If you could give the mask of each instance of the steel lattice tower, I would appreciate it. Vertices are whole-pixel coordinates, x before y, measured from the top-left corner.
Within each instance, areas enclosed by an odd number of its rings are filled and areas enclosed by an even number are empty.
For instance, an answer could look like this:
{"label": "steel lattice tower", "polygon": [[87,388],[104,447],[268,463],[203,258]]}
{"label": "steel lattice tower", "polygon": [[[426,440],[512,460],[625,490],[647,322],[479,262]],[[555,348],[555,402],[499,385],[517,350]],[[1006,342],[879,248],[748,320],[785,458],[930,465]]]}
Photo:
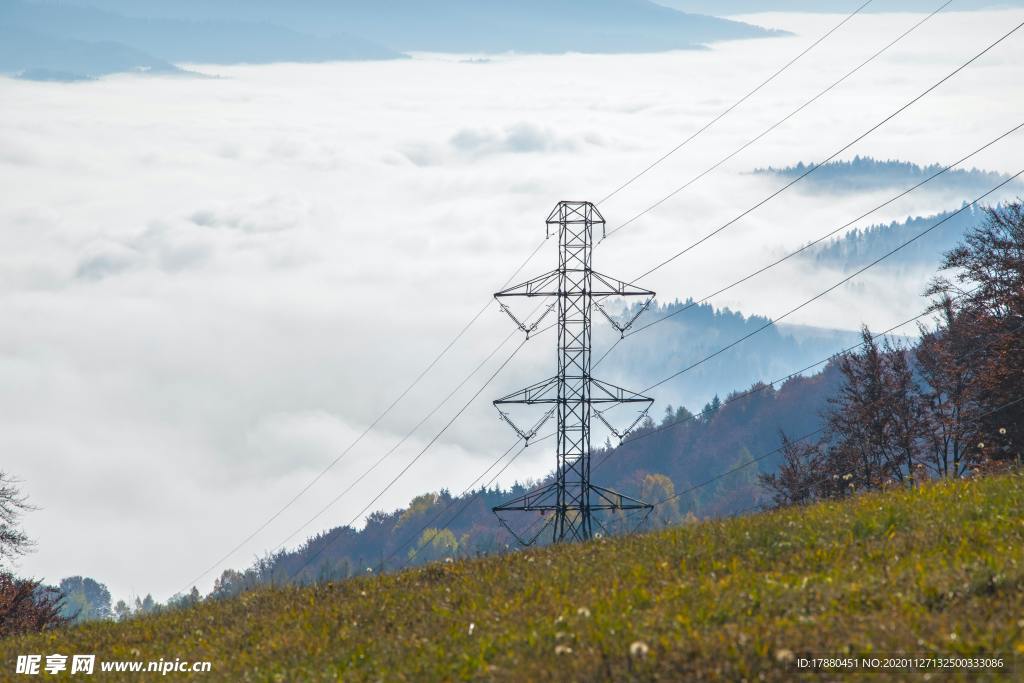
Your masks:
{"label": "steel lattice tower", "polygon": [[[547,219],[548,237],[552,228],[558,232],[559,264],[557,269],[495,294],[500,306],[527,335],[536,330],[541,320],[557,307],[557,375],[494,401],[501,415],[527,443],[554,413],[557,420],[557,440],[555,481],[494,509],[500,520],[512,531],[501,516],[503,512],[536,512],[549,517],[554,542],[590,539],[593,535],[594,511],[652,510],[652,506],[628,496],[594,485],[591,481],[591,419],[594,415],[620,439],[643,418],[652,403],[651,399],[593,378],[591,371],[592,312],[595,307],[622,335],[653,300],[654,293],[597,273],[592,268],[593,237],[596,225],[604,228],[604,219],[592,203],[564,201],[558,204]],[[540,319],[530,324],[522,323],[502,300],[511,297],[555,297]],[[643,404],[639,415],[627,429],[619,433],[596,406],[608,408],[621,403]],[[528,430],[523,430],[513,422],[504,407],[517,404],[552,406],[540,421]],[[624,324],[610,316],[602,304],[609,297],[643,296],[646,300]]]}

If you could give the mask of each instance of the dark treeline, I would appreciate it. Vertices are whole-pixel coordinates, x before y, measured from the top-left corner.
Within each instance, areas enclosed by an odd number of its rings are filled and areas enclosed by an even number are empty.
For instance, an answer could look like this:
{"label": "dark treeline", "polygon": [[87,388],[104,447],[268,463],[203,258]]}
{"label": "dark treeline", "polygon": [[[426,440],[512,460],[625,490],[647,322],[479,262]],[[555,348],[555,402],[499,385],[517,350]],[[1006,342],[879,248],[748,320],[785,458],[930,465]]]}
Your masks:
{"label": "dark treeline", "polygon": [[778,506],[848,495],[853,491],[914,484],[925,478],[954,478],[972,476],[1020,464],[1024,422],[1024,210],[1020,202],[987,210],[982,224],[968,231],[962,244],[946,254],[942,272],[927,289],[939,321],[935,330],[922,329],[921,341],[911,348],[888,340],[880,342],[865,328],[863,349],[843,355],[837,362],[843,381],[840,392],[829,400],[823,436],[814,440],[785,439],[784,461],[777,473],[761,476]]}
{"label": "dark treeline", "polygon": [[[838,194],[854,194],[895,187],[908,187],[920,182],[942,170],[945,166],[938,164],[922,165],[896,160],[882,160],[858,156],[849,161],[834,161],[820,166],[813,175],[808,176],[805,183],[816,191],[826,190]],[[947,171],[926,186],[929,191],[951,193],[955,196],[965,193],[973,193],[988,190],[995,184],[1008,178],[1005,174],[975,168],[958,169]],[[761,175],[774,175],[788,180],[804,174],[810,167],[801,162],[796,165],[780,168],[755,169],[754,173]]]}
{"label": "dark treeline", "polygon": [[[687,367],[719,350],[728,342],[764,328],[748,341],[713,357],[659,389],[659,398],[666,403],[683,404],[694,410],[717,395],[722,396],[755,380],[776,378],[808,365],[856,342],[857,334],[851,331],[781,325],[765,327],[770,318],[715,307],[708,303],[696,305],[692,299],[661,304],[655,304],[637,320],[635,329],[664,318],[664,321],[631,337],[608,355],[606,360],[594,368],[594,375],[600,379],[637,390],[659,381],[671,370]],[[595,348],[607,348],[619,337],[607,326],[595,327]],[[628,321],[631,311],[621,316]]]}
{"label": "dark treeline", "polygon": [[972,206],[958,213],[950,211],[928,216],[911,217],[903,221],[868,226],[852,230],[842,237],[812,247],[802,254],[802,258],[823,266],[852,271],[871,263],[923,231],[937,225],[927,238],[914,242],[903,248],[885,267],[890,269],[910,266],[934,270],[941,265],[944,254],[961,242],[963,238],[982,218],[982,210]]}

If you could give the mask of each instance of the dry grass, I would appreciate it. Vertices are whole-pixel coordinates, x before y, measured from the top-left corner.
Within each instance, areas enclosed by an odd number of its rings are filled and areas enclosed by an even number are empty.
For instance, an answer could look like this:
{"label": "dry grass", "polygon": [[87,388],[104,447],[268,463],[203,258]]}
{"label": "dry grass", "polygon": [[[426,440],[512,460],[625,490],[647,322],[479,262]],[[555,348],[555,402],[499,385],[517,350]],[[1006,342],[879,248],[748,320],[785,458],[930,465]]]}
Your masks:
{"label": "dry grass", "polygon": [[[233,599],[123,623],[94,623],[55,633],[1,642],[4,677],[13,674],[15,654],[96,653],[99,659],[211,659],[214,673],[195,675],[197,681],[449,680],[474,678],[504,680],[790,680],[795,675],[790,658],[815,653],[929,653],[1003,656],[1011,667],[1024,651],[1024,479],[1012,474],[974,482],[933,484],[917,490],[865,495],[844,502],[691,525],[669,531],[451,563],[315,587],[266,589]],[[97,675],[96,680],[148,680],[144,674]]]}

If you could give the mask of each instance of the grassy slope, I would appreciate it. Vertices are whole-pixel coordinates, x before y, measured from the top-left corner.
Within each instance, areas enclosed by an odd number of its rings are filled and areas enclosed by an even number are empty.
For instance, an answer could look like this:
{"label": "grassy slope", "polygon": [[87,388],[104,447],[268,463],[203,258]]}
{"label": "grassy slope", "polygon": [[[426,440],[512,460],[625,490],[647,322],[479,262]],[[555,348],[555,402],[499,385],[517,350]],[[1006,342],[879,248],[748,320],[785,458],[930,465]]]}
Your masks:
{"label": "grassy slope", "polygon": [[[929,652],[1004,655],[1024,666],[1024,493],[1024,477],[1008,476],[970,483],[932,485],[916,491],[866,495],[845,502],[700,524],[658,533],[447,564],[312,588],[267,589],[232,600],[119,624],[95,623],[64,632],[1,642],[3,676],[12,671],[16,653],[95,652],[102,659],[210,659],[215,672],[195,677],[206,681],[432,680],[477,677],[509,680],[741,678],[785,680],[793,673],[778,657],[815,652]],[[630,657],[630,644],[639,639],[650,645],[647,657]],[[571,647],[572,653],[556,654],[556,645]],[[124,680],[142,680],[145,676],[126,674]]]}

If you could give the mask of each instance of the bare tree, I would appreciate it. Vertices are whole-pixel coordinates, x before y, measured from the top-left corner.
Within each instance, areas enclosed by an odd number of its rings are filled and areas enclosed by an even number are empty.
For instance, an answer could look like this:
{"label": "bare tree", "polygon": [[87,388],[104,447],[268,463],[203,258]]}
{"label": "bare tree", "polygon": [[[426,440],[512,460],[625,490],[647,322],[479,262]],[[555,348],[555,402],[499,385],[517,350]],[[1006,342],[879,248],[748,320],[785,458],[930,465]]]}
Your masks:
{"label": "bare tree", "polygon": [[20,518],[24,513],[33,509],[17,486],[18,482],[4,472],[0,471],[0,567],[5,560],[10,560],[26,554],[33,547],[33,543],[20,527]]}
{"label": "bare tree", "polygon": [[[1017,444],[1024,442],[1024,404],[1020,403],[1001,409],[1019,398],[1024,381],[1024,204],[1019,200],[1008,205],[986,209],[986,220],[966,235],[962,244],[946,255],[942,268],[953,273],[934,279],[927,294],[957,299],[957,316],[968,326],[976,344],[985,346],[972,362],[975,369],[982,403],[991,416],[982,420],[981,429],[987,444],[999,437],[1006,443]],[[1015,458],[1019,444],[1006,455]]]}
{"label": "bare tree", "polygon": [[928,435],[920,394],[905,349],[887,340],[881,346],[868,329],[862,330],[863,350],[858,353],[847,353],[839,359],[839,368],[846,380],[837,397],[830,400],[831,407],[826,417],[826,440],[829,445],[829,470],[842,476],[850,475],[850,482],[857,488],[877,488],[889,480],[913,483],[914,473]]}
{"label": "bare tree", "polygon": [[772,493],[772,503],[775,508],[810,503],[820,497],[830,497],[825,489],[830,485],[826,473],[829,463],[823,456],[821,444],[814,442],[810,443],[791,440],[785,433],[781,433],[783,461],[776,473],[759,475],[760,485]]}
{"label": "bare tree", "polygon": [[921,328],[921,340],[914,354],[920,374],[925,384],[922,388],[922,399],[928,423],[930,457],[927,463],[936,476],[947,478],[959,478],[978,460],[979,452],[975,445],[979,442],[977,417],[981,412],[982,393],[978,370],[978,352],[982,350],[977,335],[977,320],[968,318],[956,310],[953,300],[946,294],[935,306],[941,317],[938,328],[932,332]]}

